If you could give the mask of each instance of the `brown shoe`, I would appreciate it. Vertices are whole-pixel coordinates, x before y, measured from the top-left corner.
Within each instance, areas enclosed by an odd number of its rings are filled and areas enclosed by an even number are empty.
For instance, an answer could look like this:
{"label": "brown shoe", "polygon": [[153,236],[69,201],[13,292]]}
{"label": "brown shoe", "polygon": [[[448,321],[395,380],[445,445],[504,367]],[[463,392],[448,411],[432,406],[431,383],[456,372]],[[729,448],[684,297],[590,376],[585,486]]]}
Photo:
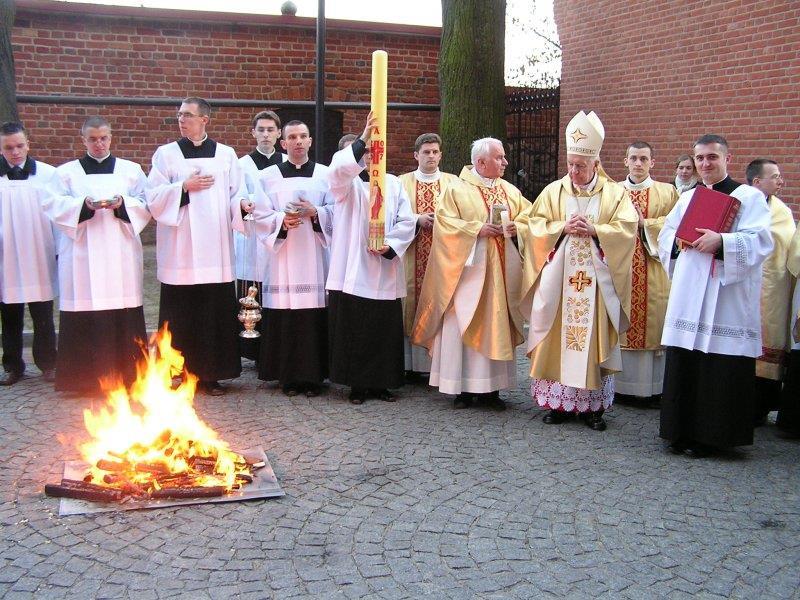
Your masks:
{"label": "brown shoe", "polygon": [[51,383],[55,382],[55,376],[56,378],[55,369],[45,369],[42,373],[42,377],[45,382]]}
{"label": "brown shoe", "polygon": [[223,396],[226,391],[224,387],[217,381],[206,381],[200,383],[200,390],[211,396]]}

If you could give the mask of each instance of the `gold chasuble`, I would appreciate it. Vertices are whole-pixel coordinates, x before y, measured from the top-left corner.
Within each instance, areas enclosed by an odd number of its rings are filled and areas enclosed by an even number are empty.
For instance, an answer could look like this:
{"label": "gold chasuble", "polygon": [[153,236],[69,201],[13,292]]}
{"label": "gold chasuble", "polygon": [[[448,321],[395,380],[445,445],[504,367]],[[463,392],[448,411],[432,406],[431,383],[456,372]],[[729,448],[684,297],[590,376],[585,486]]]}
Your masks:
{"label": "gold chasuble", "polygon": [[[576,194],[568,176],[547,186],[531,207],[515,219],[524,260],[521,310],[531,318],[527,352],[531,362],[532,391],[539,381],[546,384],[547,390],[542,395],[560,399],[557,406],[539,398],[540,405],[567,410],[598,410],[597,398],[579,397],[585,404],[573,400],[574,393],[564,389],[598,391],[613,398],[613,389],[605,390],[609,375],[621,369],[619,337],[630,325],[631,267],[639,218],[623,187],[598,172],[594,186],[589,193]],[[565,223],[572,214],[583,214],[595,226],[597,238],[564,234]]]}
{"label": "gold chasuble", "polygon": [[773,253],[764,261],[762,268],[761,309],[762,347],[763,354],[756,361],[756,377],[781,381],[787,347],[791,344],[788,338],[790,325],[793,284],[792,275],[790,271],[789,248],[796,229],[791,210],[778,197],[770,196],[768,200],[771,218],[771,231],[774,243]]}
{"label": "gold chasuble", "polygon": [[[465,266],[472,263],[479,231],[484,224],[490,221],[491,207],[496,204],[506,205],[512,220],[530,205],[517,188],[501,179],[496,179],[495,187],[487,187],[474,172],[471,166],[466,166],[459,175],[462,182],[449,186],[441,197],[435,216],[432,246],[419,298],[412,338],[412,343],[431,349],[446,312],[451,305]],[[522,316],[518,308],[518,293],[522,267],[520,257],[511,240],[503,237],[486,238],[485,274],[469,322],[462,334],[462,344],[491,360],[508,361],[514,360],[514,348],[525,340],[522,331]]]}
{"label": "gold chasuble", "polygon": [[[407,295],[403,299],[404,334],[410,338],[413,327],[417,304],[430,253],[433,235],[431,230],[420,229],[404,255],[404,263],[407,288]],[[410,200],[411,208],[415,215],[425,213],[434,213],[443,194],[458,178],[453,174],[440,172],[438,180],[428,181],[422,181],[416,178],[415,172],[409,172],[398,177]]]}
{"label": "gold chasuble", "polygon": [[678,194],[676,188],[670,184],[654,181],[648,178],[642,185],[631,184],[629,180],[625,185],[632,203],[640,211],[644,218],[644,226],[638,229],[632,263],[630,327],[621,337],[620,341],[622,350],[657,350],[663,348],[660,344],[669,293],[670,283],[667,274],[658,257],[658,237],[667,216],[678,200]]}

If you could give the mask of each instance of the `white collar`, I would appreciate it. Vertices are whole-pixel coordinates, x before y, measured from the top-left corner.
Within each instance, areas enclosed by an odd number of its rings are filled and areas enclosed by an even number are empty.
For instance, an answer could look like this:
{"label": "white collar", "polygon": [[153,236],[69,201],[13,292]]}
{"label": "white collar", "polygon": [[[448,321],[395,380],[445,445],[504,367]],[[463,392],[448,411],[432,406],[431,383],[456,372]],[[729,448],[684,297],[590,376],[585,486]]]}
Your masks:
{"label": "white collar", "polygon": [[268,158],[271,158],[276,152],[275,148],[273,146],[273,150],[272,153],[268,154],[267,154],[263,152],[257,147],[256,146],[256,151],[260,154]]}
{"label": "white collar", "polygon": [[582,191],[589,193],[593,191],[598,181],[598,174],[596,171],[593,178],[586,186],[577,186],[573,183],[572,185],[574,190],[578,192]]}
{"label": "white collar", "polygon": [[198,141],[191,140],[190,138],[186,138],[196,147],[198,147],[202,145],[208,138],[208,137],[207,133],[205,133],[202,139]]}
{"label": "white collar", "polygon": [[497,179],[495,178],[487,178],[481,175],[477,171],[477,169],[473,168],[474,173],[480,180],[485,186],[491,188],[495,186]]}
{"label": "white collar", "polygon": [[653,185],[653,181],[649,175],[648,177],[638,184],[631,181],[629,177],[626,177],[623,183],[624,187],[629,190],[637,191],[649,188]]}
{"label": "white collar", "polygon": [[110,152],[103,157],[99,159],[87,153],[87,157],[88,156],[97,162],[98,164],[101,163],[111,156],[111,152]]}
{"label": "white collar", "polygon": [[419,181],[428,183],[438,181],[441,177],[441,172],[438,168],[434,173],[430,174],[425,174],[418,168],[414,173],[415,178]]}

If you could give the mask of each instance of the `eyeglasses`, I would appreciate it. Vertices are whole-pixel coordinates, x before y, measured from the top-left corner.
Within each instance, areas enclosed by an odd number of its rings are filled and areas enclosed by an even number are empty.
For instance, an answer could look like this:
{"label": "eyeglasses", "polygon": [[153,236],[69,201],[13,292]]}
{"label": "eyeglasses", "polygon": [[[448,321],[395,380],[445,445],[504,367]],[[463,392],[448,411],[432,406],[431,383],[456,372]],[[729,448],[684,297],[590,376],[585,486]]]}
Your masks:
{"label": "eyeglasses", "polygon": [[197,115],[190,112],[179,112],[181,111],[177,112],[176,116],[178,119],[183,118],[189,118],[198,117],[202,115]]}

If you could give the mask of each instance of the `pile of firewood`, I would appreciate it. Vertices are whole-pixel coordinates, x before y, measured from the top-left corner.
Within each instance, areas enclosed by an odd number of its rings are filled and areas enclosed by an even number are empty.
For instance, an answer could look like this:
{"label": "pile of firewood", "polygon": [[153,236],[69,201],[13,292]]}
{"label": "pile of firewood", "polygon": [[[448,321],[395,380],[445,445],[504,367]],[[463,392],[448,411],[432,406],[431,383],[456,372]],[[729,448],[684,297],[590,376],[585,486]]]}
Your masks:
{"label": "pile of firewood", "polygon": [[[223,483],[220,473],[215,473],[216,456],[192,456],[187,460],[188,468],[182,472],[174,473],[163,463],[132,463],[120,457],[98,460],[95,466],[102,472],[102,483],[96,482],[91,474],[87,474],[83,480],[62,479],[60,484],[45,484],[45,494],[52,497],[70,498],[95,502],[125,502],[129,500],[209,498],[222,496],[230,491]],[[235,455],[236,478],[231,490],[236,490],[253,481],[253,471],[265,466],[265,462],[249,462],[240,455]]]}

